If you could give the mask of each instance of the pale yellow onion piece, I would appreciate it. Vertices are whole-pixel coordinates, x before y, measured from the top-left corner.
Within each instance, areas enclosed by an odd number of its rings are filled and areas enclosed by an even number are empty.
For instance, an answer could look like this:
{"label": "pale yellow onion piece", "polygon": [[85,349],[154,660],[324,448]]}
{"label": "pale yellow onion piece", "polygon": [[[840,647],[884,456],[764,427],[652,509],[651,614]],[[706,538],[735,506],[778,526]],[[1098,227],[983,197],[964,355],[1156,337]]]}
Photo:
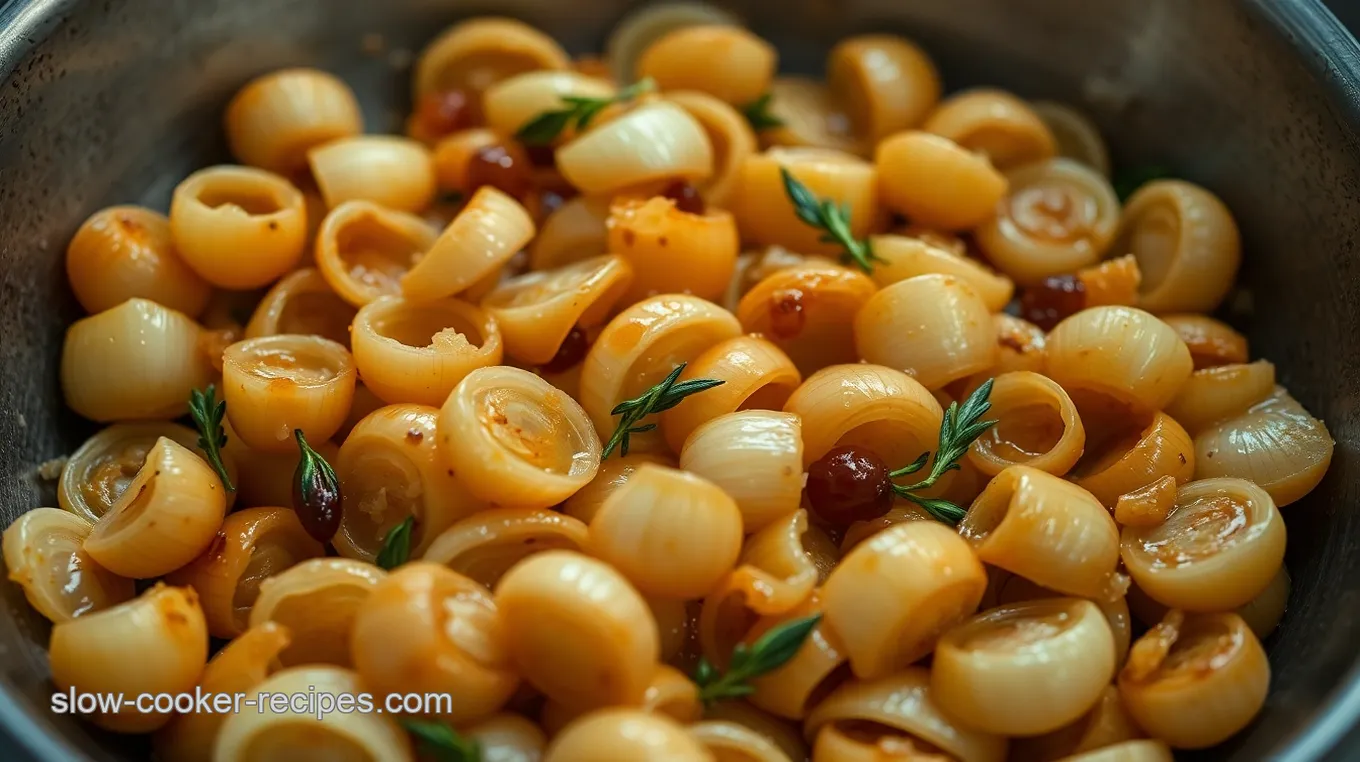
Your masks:
{"label": "pale yellow onion piece", "polygon": [[[500,159],[499,164],[508,160],[512,167],[516,161],[527,162],[527,158],[518,147],[505,143],[501,134],[484,127],[472,127],[458,130],[439,139],[434,147],[433,164],[439,189],[447,193],[457,193],[466,196],[471,190],[471,168],[478,157],[487,158],[485,151],[496,148],[500,153],[495,158]],[[446,223],[445,215],[441,213],[439,225],[441,229]],[[447,215],[455,215],[458,207],[454,205]]]}
{"label": "pale yellow onion piece", "polygon": [[535,723],[517,714],[503,712],[461,729],[463,737],[478,743],[482,752],[482,759],[486,762],[539,762],[548,742],[545,732]]}
{"label": "pale yellow onion piece", "polygon": [[1125,709],[1117,688],[1113,685],[1107,685],[1092,708],[1073,723],[1041,736],[1015,739],[1012,743],[1012,757],[1035,762],[1048,762],[1125,743],[1140,738],[1144,735]]}
{"label": "pale yellow onion piece", "polygon": [[436,183],[433,159],[429,149],[417,141],[404,137],[385,135],[365,135],[339,139],[311,149],[307,155],[312,174],[328,207],[332,208],[347,201],[366,200],[394,210],[414,213],[426,209],[434,200]]}
{"label": "pale yellow onion piece", "polygon": [[1010,279],[991,270],[987,266],[972,258],[958,255],[919,238],[897,235],[871,236],[869,243],[876,258],[871,276],[881,288],[919,275],[938,274],[956,277],[968,284],[991,312],[1000,312],[1010,301],[1014,292],[1014,284]]}
{"label": "pale yellow onion piece", "polygon": [[889,512],[875,519],[856,521],[847,527],[840,546],[841,553],[845,554],[868,538],[896,524],[914,521],[931,521],[935,520],[932,516],[917,504],[898,498]]}
{"label": "pale yellow onion piece", "polygon": [[569,725],[550,743],[542,762],[716,762],[715,757],[681,725],[665,716],[636,709],[610,708],[587,714]]}
{"label": "pale yellow onion piece", "polygon": [[307,235],[307,221],[303,194],[283,177],[259,169],[221,165],[200,170],[180,183],[174,190],[169,216],[176,250],[188,266],[213,285],[231,289],[250,289],[267,284],[293,269],[301,258]]}
{"label": "pale yellow onion piece", "polygon": [[[699,700],[697,687],[686,674],[665,664],[659,664],[656,669],[638,708],[646,712],[661,715],[682,723],[690,723],[698,720],[704,712],[704,707]],[[566,727],[591,711],[591,707],[572,707],[550,699],[544,704],[540,717],[543,728],[551,736],[555,737]]]}
{"label": "pale yellow onion piece", "polygon": [[906,131],[891,136],[879,143],[874,153],[884,205],[922,225],[949,231],[971,229],[986,222],[995,215],[998,204],[1006,195],[1009,185],[1007,177],[993,167],[987,157],[968,150],[943,137],[920,131]]}
{"label": "pale yellow onion piece", "polygon": [[360,307],[382,296],[400,296],[402,278],[436,241],[439,231],[420,218],[410,214],[389,210],[367,201],[351,201],[337,206],[327,214],[318,231],[315,244],[315,259],[318,268],[335,293],[355,307]]}
{"label": "pale yellow onion piece", "polygon": [[[624,196],[615,200],[606,223],[608,250],[621,256],[631,264],[636,275],[625,299],[630,302],[659,293],[683,292],[707,299],[718,299],[731,279],[740,247],[738,231],[732,214],[722,209],[710,209],[696,214],[678,208],[675,200],[662,196],[644,198]],[[675,266],[677,260],[687,263],[681,269]]]}
{"label": "pale yellow onion piece", "polygon": [[571,184],[586,194],[604,194],[654,181],[674,177],[696,182],[708,178],[713,173],[713,149],[701,124],[685,110],[673,103],[659,101],[641,105],[613,120],[599,125],[560,148],[556,153],[557,168]]}
{"label": "pale yellow onion piece", "polygon": [[1186,344],[1170,327],[1145,311],[1123,306],[1105,306],[1085,310],[1063,320],[1047,337],[1045,374],[1061,385],[1082,407],[1082,395],[1107,398],[1142,413],[1160,410],[1173,400],[1194,369]]}
{"label": "pale yellow onion piece", "polygon": [[689,25],[672,30],[646,47],[636,62],[636,75],[640,78],[652,78],[662,90],[695,90],[707,93],[733,106],[741,107],[751,103],[767,91],[777,66],[778,54],[774,47],[753,33],[740,27],[720,23],[714,24]]}
{"label": "pale yellow onion piece", "polygon": [[1166,744],[1158,740],[1132,740],[1091,751],[1062,758],[1061,762],[1174,762],[1174,758],[1170,749]]}
{"label": "pale yellow onion piece", "polygon": [[424,255],[400,278],[402,295],[412,301],[428,301],[453,295],[467,288],[500,267],[531,240],[536,232],[533,221],[526,209],[516,200],[492,186],[483,186],[472,197]]}
{"label": "pale yellow onion piece", "polygon": [[1145,486],[1119,496],[1114,508],[1113,516],[1120,527],[1127,526],[1142,528],[1152,527],[1162,524],[1175,506],[1178,487],[1175,477],[1171,475],[1165,475]]}
{"label": "pale yellow onion piece", "polygon": [[665,598],[690,599],[701,597],[714,588],[735,566],[742,544],[742,518],[735,501],[716,485],[694,474],[646,463],[638,468],[629,481],[610,495],[590,523],[588,551],[616,568],[643,594]]}
{"label": "pale yellow onion piece", "polygon": [[1010,465],[1024,465],[1059,476],[1066,474],[1078,461],[1084,450],[1086,434],[1075,406],[1062,387],[1047,377],[1029,371],[1015,371],[996,376],[989,400],[992,406],[985,418],[998,422],[974,441],[967,454],[968,460],[986,476],[994,476]]}
{"label": "pale yellow onion piece", "polygon": [[1332,460],[1335,444],[1325,424],[1310,414],[1282,387],[1277,387],[1272,395],[1236,417],[1224,421],[1201,432],[1195,438],[1195,478],[1227,476],[1248,479],[1266,490],[1279,508],[1296,502],[1314,489],[1324,476]]}
{"label": "pale yellow onion piece", "polygon": [[501,135],[514,135],[531,121],[545,112],[560,110],[566,107],[565,97],[601,99],[607,100],[615,97],[616,89],[610,82],[573,71],[541,70],[523,73],[505,79],[488,88],[481,99],[487,127]]}
{"label": "pale yellow onion piece", "polygon": [[259,587],[259,596],[250,611],[249,626],[256,627],[267,621],[277,622],[287,627],[293,636],[292,642],[278,657],[284,667],[311,664],[351,665],[351,638],[354,619],[361,604],[386,575],[385,571],[368,563],[342,558],[319,558],[304,561],[262,581]]}
{"label": "pale yellow onion piece", "polygon": [[361,382],[356,383],[354,396],[349,413],[334,438],[342,442],[361,420],[385,405],[384,401],[379,398]]}
{"label": "pale yellow onion piece", "polygon": [[1006,759],[1007,739],[967,728],[943,712],[933,695],[929,669],[911,665],[880,679],[848,681],[835,690],[813,709],[804,723],[805,737],[814,738],[823,727],[857,723],[872,723],[913,740],[922,741],[963,762],[1002,762]]}
{"label": "pale yellow onion piece", "polygon": [[506,648],[502,622],[489,589],[438,564],[417,562],[401,566],[381,580],[363,601],[354,616],[351,645],[354,666],[367,689],[379,695],[410,693],[449,695],[449,699],[435,716],[447,722],[458,724],[487,717],[500,709],[515,691],[519,683]]}
{"label": "pale yellow onion piece", "polygon": [[[98,693],[119,693],[131,697],[140,694],[192,692],[207,660],[208,633],[195,591],[157,584],[136,599],[53,626],[48,650],[52,679],[59,692]],[[83,715],[96,726],[119,733],[146,733],[161,727],[171,719],[171,713],[139,713],[127,704],[118,712]]]}
{"label": "pale yellow onion piece", "polygon": [[1102,598],[1113,592],[1115,569],[1120,557],[1118,528],[1104,507],[1089,492],[1056,476],[1025,466],[1011,466],[1000,472],[973,503],[958,529],[983,562],[1011,571],[1048,588],[1071,595]]}
{"label": "pale yellow onion piece", "polygon": [[1225,323],[1205,315],[1195,314],[1168,314],[1159,316],[1165,323],[1172,327],[1187,345],[1197,370],[1228,364],[1246,364],[1249,360],[1249,346],[1246,337]]}
{"label": "pale yellow onion piece", "polygon": [[1163,413],[1157,413],[1149,418],[1133,418],[1103,432],[1100,440],[1088,439],[1087,452],[1067,476],[1072,481],[1090,492],[1107,508],[1114,509],[1121,496],[1150,485],[1165,476],[1171,476],[1177,484],[1182,484],[1194,477],[1196,458],[1194,444],[1187,432],[1175,420]]}
{"label": "pale yellow onion piece", "polygon": [[96,313],[114,307],[130,298],[145,298],[195,317],[204,312],[211,294],[211,286],[186,265],[174,249],[168,217],[148,209],[131,205],[106,207],[91,215],[77,231],[66,248],[65,268],[73,293],[87,313]]}
{"label": "pale yellow onion piece", "polygon": [[762,279],[741,298],[736,313],[746,333],[759,334],[782,349],[805,376],[828,366],[858,361],[853,334],[854,317],[862,305],[877,290],[874,282],[861,272],[829,263],[808,262],[800,265],[779,269]]}
{"label": "pale yellow onion piece", "polygon": [[493,587],[510,568],[528,556],[545,551],[561,549],[584,552],[588,544],[588,526],[577,519],[550,510],[518,508],[494,508],[480,511],[459,521],[433,538],[423,556],[423,560],[443,565],[488,587]]}
{"label": "pale yellow onion piece", "polygon": [[1110,176],[1110,161],[1107,147],[1098,129],[1086,115],[1071,106],[1053,101],[1034,101],[1029,104],[1034,113],[1042,120],[1054,137],[1058,155],[1084,163],[1103,175]]}
{"label": "pale yellow onion piece", "polygon": [[690,602],[650,597],[646,601],[658,626],[660,649],[660,658],[662,662],[669,662],[681,654],[691,642],[691,628]]}
{"label": "pale yellow onion piece", "polygon": [[[778,668],[751,680],[750,685],[755,691],[747,698],[752,704],[774,715],[801,721],[832,689],[849,676],[848,655],[838,635],[825,622],[819,622],[791,659]],[[821,595],[814,591],[803,603],[785,613],[760,618],[741,640],[749,646],[779,624],[822,613]]]}
{"label": "pale yellow onion piece", "polygon": [[67,329],[62,350],[61,383],[66,404],[83,417],[102,422],[155,418],[171,419],[187,412],[190,390],[207,386],[214,374],[208,358],[200,349],[201,327],[184,314],[143,299],[131,299],[118,306],[75,322]]}
{"label": "pale yellow onion piece", "polygon": [[135,593],[132,580],[122,578],[104,569],[82,550],[81,545],[92,529],[91,523],[78,515],[54,508],[36,508],[21,515],[3,532],[3,556],[9,579],[21,586],[30,605],[52,622],[58,623],[106,609],[132,599]]}
{"label": "pale yellow onion piece", "polygon": [[357,696],[367,688],[354,671],[333,666],[309,665],[280,671],[257,685],[249,695],[255,701],[245,706],[240,713],[229,715],[219,731],[213,750],[213,762],[257,762],[263,753],[278,759],[344,759],[359,762],[411,762],[415,759],[410,740],[393,715],[361,712],[319,714],[313,711],[299,711],[294,703],[282,712],[276,712],[263,694],[306,695],[312,692],[338,697]]}
{"label": "pale yellow onion piece", "polygon": [[1281,568],[1286,542],[1285,524],[1268,493],[1250,482],[1233,478],[1213,478],[1190,482],[1179,489],[1175,507],[1164,523],[1150,528],[1124,527],[1122,534],[1122,555],[1125,566],[1142,591],[1166,606],[1193,611],[1225,611],[1248,603],[1266,588]]}
{"label": "pale yellow onion piece", "polygon": [[1136,306],[1139,302],[1138,290],[1142,277],[1136,258],[1130,254],[1109,259],[1095,265],[1081,269],[1074,276],[1085,290],[1085,307],[1111,305]]}
{"label": "pale yellow onion piece", "polygon": [[250,611],[258,596],[261,582],[304,560],[325,556],[325,547],[307,534],[292,507],[246,508],[228,515],[210,546],[193,561],[168,575],[165,581],[175,585],[193,588],[199,595],[210,634],[219,638],[234,638],[247,630]]}
{"label": "pale yellow onion piece", "polygon": [[354,360],[365,386],[381,399],[390,403],[409,402],[435,406],[442,405],[456,386],[473,370],[500,364],[504,353],[500,324],[492,313],[455,297],[425,302],[414,302],[401,297],[388,296],[379,298],[362,307],[356,315],[351,330]]}
{"label": "pale yellow onion piece", "polygon": [[706,3],[681,1],[651,4],[640,8],[624,17],[613,29],[605,45],[605,57],[614,78],[621,83],[631,83],[637,79],[636,69],[637,59],[646,48],[669,32],[686,26],[710,24],[739,24],[738,20],[729,12]]}
{"label": "pale yellow onion piece", "polygon": [[686,399],[661,415],[661,426],[668,444],[674,452],[680,453],[687,440],[699,426],[720,416],[740,410],[780,410],[803,379],[788,356],[772,343],[758,336],[739,336],[717,344],[693,360],[678,379],[680,383],[693,379],[706,379],[723,381],[721,385]]}
{"label": "pale yellow onion piece", "polygon": [[976,240],[994,266],[1022,285],[1036,285],[1047,277],[1068,273],[1095,264],[1112,245],[1119,223],[1119,202],[1108,180],[1088,167],[1068,159],[1054,159],[1024,166],[1008,173],[1009,192],[999,205],[995,216],[975,231]]}
{"label": "pale yellow onion piece", "polygon": [[1291,579],[1286,568],[1282,566],[1279,571],[1263,591],[1247,603],[1233,611],[1244,619],[1248,626],[1259,639],[1264,639],[1274,631],[1285,614],[1291,587]]}
{"label": "pale yellow onion piece", "polygon": [[[588,352],[582,367],[579,399],[602,438],[611,437],[618,423],[611,411],[618,403],[638,396],[663,379],[680,363],[691,361],[714,344],[741,334],[743,329],[734,316],[711,302],[687,295],[662,295],[646,299],[627,308],[608,323]],[[649,435],[632,437],[634,448]],[[658,442],[660,435],[654,434],[649,437]]]}
{"label": "pale yellow onion piece", "polygon": [[1272,674],[1265,653],[1256,637],[1238,615],[1229,613],[1181,615],[1175,611],[1136,643],[1127,664],[1119,674],[1118,685],[1126,707],[1141,728],[1175,748],[1196,749],[1217,745],[1245,727],[1263,707]]}
{"label": "pale yellow onion piece", "polygon": [[[1114,639],[1116,665],[1122,665],[1128,653],[1132,634],[1132,624],[1128,601],[1123,595],[1102,598],[1088,599],[1099,608],[1106,619]],[[1069,597],[1055,591],[1042,587],[1023,577],[1002,571],[993,584],[994,596],[987,608],[1008,604],[1043,599]]]}
{"label": "pale yellow onion piece", "polygon": [[1260,360],[1247,364],[1225,365],[1194,371],[1173,400],[1166,407],[1166,413],[1175,419],[1193,436],[1215,423],[1236,417],[1270,396],[1275,389],[1275,366],[1268,361]]}
{"label": "pale yellow onion piece", "polygon": [[1144,185],[1128,199],[1121,222],[1119,236],[1112,248],[1114,254],[1134,254],[1143,273],[1140,304],[1151,312],[1212,312],[1224,299],[1235,281],[1241,258],[1240,234],[1231,213],[1218,197],[1202,187],[1181,180],[1157,180]]}
{"label": "pale yellow onion piece", "polygon": [[[290,638],[287,628],[271,621],[237,636],[210,659],[198,681],[198,686],[204,693],[231,696],[253,690],[278,668],[276,657],[288,644]],[[178,715],[152,737],[156,758],[167,762],[212,762],[212,747],[222,725],[231,714],[207,711]]]}
{"label": "pale yellow onion piece", "polygon": [[650,463],[673,466],[675,462],[668,457],[653,453],[630,452],[627,456],[612,456],[608,459],[603,460],[594,478],[564,502],[561,508],[562,512],[583,522],[589,524],[604,502],[610,495],[629,480],[641,464]]}
{"label": "pale yellow onion piece", "polygon": [[295,452],[294,430],[302,430],[309,441],[326,441],[337,431],[348,414],[356,381],[355,360],[344,347],[332,341],[315,336],[279,335],[246,340],[232,345],[224,353],[223,394],[233,428],[245,444],[258,450],[277,453]]}
{"label": "pale yellow onion piece", "polygon": [[516,368],[496,366],[473,371],[459,383],[441,409],[438,422],[439,448],[447,465],[474,496],[488,502],[532,508],[554,506],[592,480],[600,464],[600,441],[585,411],[575,400],[536,375]]}
{"label": "pale yellow onion piece", "polygon": [[657,666],[659,643],[657,628],[644,600],[622,575],[608,565],[575,552],[556,549],[527,558],[507,572],[497,585],[495,598],[507,635],[507,643],[519,673],[547,696],[572,708],[639,704]]}
{"label": "pale yellow onion piece", "polygon": [[225,132],[233,155],[243,163],[286,175],[306,168],[307,149],[332,140],[363,133],[362,115],[355,95],[346,83],[329,73],[309,68],[290,68],[272,72],[253,80],[236,93],[225,111]]}
{"label": "pale yellow onion piece", "polygon": [[861,358],[867,362],[903,370],[929,389],[936,389],[994,365],[997,351],[996,335],[987,306],[965,280],[949,275],[928,274],[900,281],[880,290],[866,302],[856,315],[854,325],[855,345]]}
{"label": "pale yellow onion piece", "polygon": [[707,203],[719,207],[728,206],[735,191],[739,172],[746,159],[758,150],[756,135],[743,114],[730,105],[707,93],[694,90],[672,90],[664,93],[663,98],[683,108],[704,128],[713,151],[713,176],[698,187]]}
{"label": "pale yellow onion piece", "polygon": [[689,435],[680,454],[679,466],[717,485],[735,500],[741,515],[744,532],[753,533],[795,510],[800,506],[804,478],[801,418],[796,414],[761,410],[745,410],[716,417],[700,425]]}
{"label": "pale yellow onion piece", "polygon": [[993,315],[993,323],[997,330],[999,348],[997,364],[994,369],[998,374],[1015,370],[1025,370],[1043,373],[1047,354],[1047,337],[1043,330],[1023,319],[1001,313]]}
{"label": "pale yellow onion piece", "polygon": [[938,103],[942,87],[939,74],[933,62],[923,50],[905,37],[883,34],[869,34],[846,38],[835,45],[828,54],[827,67],[828,88],[843,101],[856,134],[871,145],[898,131],[917,126]]}
{"label": "pale yellow onion piece", "polygon": [[517,74],[543,69],[566,70],[571,61],[565,52],[552,38],[522,22],[503,17],[481,16],[453,25],[444,31],[421,51],[416,62],[412,80],[414,97],[417,101],[423,96],[453,89],[469,90],[470,100],[480,112],[480,95],[494,84]]}
{"label": "pale yellow onion piece", "polygon": [[124,493],[98,522],[83,544],[84,551],[103,567],[122,577],[151,579],[182,567],[209,546],[221,526],[225,512],[225,490],[212,468],[197,454],[162,436],[147,455],[146,461]]}
{"label": "pale yellow onion piece", "polygon": [[606,223],[612,201],[609,197],[578,196],[568,200],[544,220],[537,235],[528,247],[530,270],[548,270],[606,253],[607,228]]}
{"label": "pale yellow onion piece", "polygon": [[803,537],[804,552],[816,571],[818,584],[824,584],[831,572],[840,561],[843,554],[826,529],[815,525],[810,525]]}
{"label": "pale yellow onion piece", "polygon": [[548,270],[533,271],[504,281],[482,299],[482,308],[496,320],[504,341],[506,353],[525,364],[542,365],[553,359],[565,338],[576,325],[588,329],[602,324],[627,290],[633,278],[633,269],[625,257],[607,254]]}
{"label": "pale yellow onion piece", "polygon": [[803,76],[776,76],[771,84],[770,114],[784,124],[761,132],[759,138],[763,146],[809,147],[826,148],[859,155],[872,155],[873,146],[854,134],[851,120],[823,81]]}
{"label": "pale yellow onion piece", "polygon": [[840,636],[856,676],[865,679],[883,678],[929,654],[940,634],[975,611],[987,583],[984,569],[970,546],[956,532],[938,523],[910,522],[892,526],[855,547],[832,572],[822,589],[826,623]]}
{"label": "pale yellow onion piece", "polygon": [[707,720],[690,725],[686,730],[715,756],[716,762],[791,762],[789,757],[771,740],[756,731],[739,724],[726,721]]}
{"label": "pale yellow onion piece", "polygon": [[899,758],[919,762],[948,762],[952,757],[937,753],[938,749],[932,745],[914,738],[885,731],[885,727],[874,724],[862,725],[847,722],[844,726],[834,723],[822,725],[816,736],[809,762],[875,762],[887,758]]}
{"label": "pale yellow onion piece", "polygon": [[931,668],[931,689],[934,700],[953,717],[968,726],[999,735],[1034,735],[1050,732],[1078,719],[1093,706],[1115,675],[1116,659],[1113,635],[1103,614],[1092,602],[1071,598],[1058,598],[1007,605],[977,615],[944,634],[936,645]]}
{"label": "pale yellow onion piece", "polygon": [[738,191],[731,207],[745,242],[757,245],[780,245],[801,253],[834,256],[844,251],[839,244],[821,241],[824,231],[807,225],[798,218],[784,188],[781,169],[786,169],[820,200],[831,201],[850,211],[849,230],[857,239],[866,236],[876,224],[879,211],[879,176],[875,166],[849,153],[824,148],[773,148],[763,153],[750,156],[744,163],[739,174]]}
{"label": "pale yellow onion piece", "polygon": [[349,329],[357,310],[334,292],[319,271],[313,268],[304,268],[295,271],[279,280],[264,297],[252,315],[244,333],[245,339],[282,334],[317,335],[346,346],[350,344]]}
{"label": "pale yellow onion piece", "polygon": [[[159,438],[166,437],[203,456],[198,447],[199,433],[184,426],[167,422],[135,422],[111,425],[87,440],[67,458],[57,485],[58,502],[61,508],[94,523],[106,513],[126,491]],[[238,468],[231,454],[224,451],[219,454],[234,485],[238,483]],[[227,493],[227,507],[229,511],[237,497],[235,493]]]}
{"label": "pale yellow onion piece", "polygon": [[737,568],[704,600],[698,616],[698,639],[703,655],[715,666],[725,667],[735,645],[745,638],[759,617],[783,614],[805,602],[818,584],[820,575],[808,542],[812,533],[805,510],[799,509],[771,523],[748,538],[743,547]]}
{"label": "pale yellow onion piece", "polygon": [[1056,154],[1057,144],[1053,134],[1026,102],[1002,90],[979,88],[957,93],[942,101],[922,126],[923,130],[945,137],[972,151],[984,154],[1001,169],[1006,170],[1051,158]]}
{"label": "pale yellow onion piece", "polygon": [[854,446],[870,450],[895,468],[911,463],[922,453],[936,449],[943,412],[940,404],[918,381],[900,371],[880,366],[862,364],[832,366],[812,375],[798,388],[785,405],[785,411],[801,416],[804,448],[803,461],[806,467],[837,446]]}
{"label": "pale yellow onion piece", "polygon": [[448,470],[436,444],[438,409],[427,405],[399,404],[380,408],[360,421],[345,440],[336,458],[330,460],[340,481],[344,507],[340,527],[332,542],[342,556],[372,562],[382,549],[389,532],[408,517],[415,519],[411,531],[411,555],[418,558],[438,535],[454,523],[483,508]]}

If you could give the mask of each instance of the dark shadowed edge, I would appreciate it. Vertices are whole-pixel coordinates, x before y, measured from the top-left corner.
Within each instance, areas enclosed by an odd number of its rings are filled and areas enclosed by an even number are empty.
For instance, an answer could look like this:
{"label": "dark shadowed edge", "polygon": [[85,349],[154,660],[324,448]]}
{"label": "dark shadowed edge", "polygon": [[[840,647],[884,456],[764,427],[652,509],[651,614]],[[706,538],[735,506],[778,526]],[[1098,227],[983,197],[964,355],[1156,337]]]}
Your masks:
{"label": "dark shadowed edge", "polygon": [[[1241,0],[1245,6],[1279,32],[1332,99],[1331,105],[1343,115],[1348,123],[1360,129],[1360,44],[1319,0]],[[1360,717],[1360,661],[1352,667],[1305,728],[1294,733],[1276,753],[1278,759],[1301,762],[1322,759],[1336,752],[1338,759],[1352,756],[1339,747]],[[7,80],[21,61],[65,20],[66,16],[88,0],[0,0],[0,82]],[[14,700],[8,691],[0,690],[0,734],[8,734],[26,753],[43,762],[60,762],[82,758],[81,752],[61,738],[44,732],[45,721]],[[1360,736],[1348,740],[1360,749]]]}

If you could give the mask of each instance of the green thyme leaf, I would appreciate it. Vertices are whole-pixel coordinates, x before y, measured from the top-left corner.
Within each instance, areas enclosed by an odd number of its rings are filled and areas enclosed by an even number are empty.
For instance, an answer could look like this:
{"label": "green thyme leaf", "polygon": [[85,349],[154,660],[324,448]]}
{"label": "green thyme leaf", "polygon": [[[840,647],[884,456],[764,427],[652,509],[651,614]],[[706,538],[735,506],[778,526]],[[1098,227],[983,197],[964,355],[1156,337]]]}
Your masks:
{"label": "green thyme leaf", "polygon": [[[938,520],[955,526],[967,514],[964,509],[947,500],[922,496],[916,493],[930,488],[947,472],[961,468],[959,462],[975,440],[996,424],[994,420],[979,420],[992,408],[989,399],[994,383],[993,379],[988,379],[975,390],[962,405],[953,401],[944,413],[939,435],[939,442],[929,474],[922,480],[910,485],[892,484],[895,494],[920,506]],[[918,472],[930,458],[932,453],[926,452],[910,465],[889,473],[894,478]]]}
{"label": "green thyme leaf", "polygon": [[409,560],[411,549],[411,536],[414,525],[414,517],[409,516],[390,530],[385,538],[383,547],[377,556],[375,563],[382,569],[391,570],[405,563]]}
{"label": "green thyme leaf", "polygon": [[866,273],[873,273],[873,261],[883,261],[874,254],[868,241],[855,238],[850,228],[851,213],[848,204],[838,206],[833,200],[820,200],[784,166],[780,168],[786,194],[792,203],[796,216],[807,225],[825,232],[821,239],[825,242],[839,244],[844,250],[841,260],[857,266]]}
{"label": "green thyme leaf", "polygon": [[475,740],[465,738],[444,722],[409,719],[401,719],[401,724],[417,741],[421,751],[439,762],[481,762],[481,747]]}
{"label": "green thyme leaf", "polygon": [[689,396],[723,384],[722,380],[704,379],[693,379],[683,382],[677,382],[687,364],[681,363],[664,379],[638,397],[621,402],[612,409],[611,414],[621,416],[618,426],[602,450],[601,458],[606,459],[617,447],[624,457],[628,454],[631,434],[647,432],[656,429],[656,423],[638,425],[644,417],[673,408]]}
{"label": "green thyme leaf", "polygon": [[701,659],[694,676],[701,700],[706,704],[726,699],[737,698],[751,694],[755,690],[749,681],[771,672],[787,663],[794,657],[820,621],[821,613],[785,622],[771,629],[750,645],[739,644],[733,649],[726,672],[721,674],[706,660]]}
{"label": "green thyme leaf", "polygon": [[773,93],[767,92],[751,103],[740,109],[754,131],[759,132],[784,126],[785,122],[771,112]]}
{"label": "green thyme leaf", "polygon": [[198,445],[217,474],[227,492],[234,492],[235,488],[221,458],[221,449],[227,445],[227,438],[222,423],[226,409],[225,401],[217,402],[215,396],[215,385],[209,384],[205,390],[192,389],[190,393],[189,413],[199,433]]}
{"label": "green thyme leaf", "polygon": [[621,90],[614,97],[596,98],[580,96],[561,96],[565,108],[543,112],[532,118],[519,128],[515,137],[526,145],[537,146],[551,145],[568,126],[582,131],[605,109],[612,104],[629,102],[655,88],[655,82],[648,77]]}

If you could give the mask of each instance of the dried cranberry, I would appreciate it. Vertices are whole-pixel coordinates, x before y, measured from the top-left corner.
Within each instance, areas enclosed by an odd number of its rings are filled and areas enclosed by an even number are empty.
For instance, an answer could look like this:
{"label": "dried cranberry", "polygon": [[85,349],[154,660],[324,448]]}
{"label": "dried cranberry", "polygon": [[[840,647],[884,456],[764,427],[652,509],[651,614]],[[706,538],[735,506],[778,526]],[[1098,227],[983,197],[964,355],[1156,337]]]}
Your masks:
{"label": "dried cranberry", "polygon": [[485,185],[489,185],[517,198],[521,198],[528,194],[533,182],[527,159],[518,147],[499,144],[493,144],[477,149],[469,163],[467,174],[468,190],[473,191]]}
{"label": "dried cranberry", "polygon": [[1072,275],[1061,275],[1047,278],[1040,284],[1025,290],[1020,299],[1021,317],[1046,331],[1052,330],[1062,320],[1086,308],[1086,290],[1082,281]]}
{"label": "dried cranberry", "polygon": [[704,213],[706,208],[705,203],[697,188],[684,180],[677,180],[666,187],[662,192],[663,196],[674,201],[677,209],[691,214],[700,215]]}
{"label": "dried cranberry", "polygon": [[421,97],[415,112],[416,119],[424,135],[432,140],[472,126],[474,121],[471,104],[466,93],[461,90],[454,89],[429,93]]}
{"label": "dried cranberry", "polygon": [[540,367],[543,372],[551,374],[562,373],[572,368],[583,360],[589,348],[589,343],[585,331],[578,326],[573,326],[559,347],[554,357],[547,363]]}
{"label": "dried cranberry", "polygon": [[832,450],[809,467],[806,488],[808,500],[817,517],[828,524],[845,526],[856,521],[873,519],[885,514],[891,509],[894,496],[888,468],[880,458],[871,452],[853,447],[840,447]]}

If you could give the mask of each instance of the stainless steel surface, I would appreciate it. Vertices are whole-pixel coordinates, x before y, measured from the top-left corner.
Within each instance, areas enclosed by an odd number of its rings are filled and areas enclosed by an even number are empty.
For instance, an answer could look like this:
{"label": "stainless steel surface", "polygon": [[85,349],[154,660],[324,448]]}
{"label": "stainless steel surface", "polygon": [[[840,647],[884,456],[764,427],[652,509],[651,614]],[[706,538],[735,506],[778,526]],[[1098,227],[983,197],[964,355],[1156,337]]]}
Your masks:
{"label": "stainless steel surface", "polygon": [[[1360,751],[1341,740],[1360,714],[1360,526],[1355,513],[1360,490],[1360,292],[1355,257],[1360,204],[1360,54],[1353,39],[1314,0],[756,0],[726,3],[781,47],[785,69],[816,71],[824,51],[839,35],[872,29],[902,31],[920,40],[939,58],[950,87],[993,82],[1026,94],[1080,102],[1098,117],[1123,164],[1156,161],[1219,192],[1235,212],[1246,239],[1245,283],[1254,297],[1255,313],[1242,320],[1257,353],[1277,362],[1283,382],[1329,425],[1339,444],[1331,473],[1316,494],[1286,510],[1294,590],[1283,628],[1268,643],[1275,676],[1266,711],[1251,728],[1206,758],[1354,759]],[[509,0],[477,3],[434,0],[17,0],[0,6],[0,472],[0,523],[55,498],[32,474],[38,462],[71,450],[91,428],[63,410],[57,384],[57,355],[64,325],[77,314],[61,270],[65,242],[86,215],[105,203],[136,201],[163,207],[174,184],[196,166],[225,158],[219,123],[221,108],[234,89],[253,75],[284,65],[315,64],[343,75],[361,94],[370,131],[393,129],[407,103],[406,55],[458,17],[491,10],[533,21],[578,51],[599,46],[610,25],[632,4],[621,0]],[[0,748],[3,760],[29,753],[37,759],[143,760],[146,747],[50,714],[44,650],[48,629],[13,585],[1,585],[6,616],[0,617],[0,721],[19,745]],[[388,52],[375,56],[362,53],[364,35],[381,34]]]}

